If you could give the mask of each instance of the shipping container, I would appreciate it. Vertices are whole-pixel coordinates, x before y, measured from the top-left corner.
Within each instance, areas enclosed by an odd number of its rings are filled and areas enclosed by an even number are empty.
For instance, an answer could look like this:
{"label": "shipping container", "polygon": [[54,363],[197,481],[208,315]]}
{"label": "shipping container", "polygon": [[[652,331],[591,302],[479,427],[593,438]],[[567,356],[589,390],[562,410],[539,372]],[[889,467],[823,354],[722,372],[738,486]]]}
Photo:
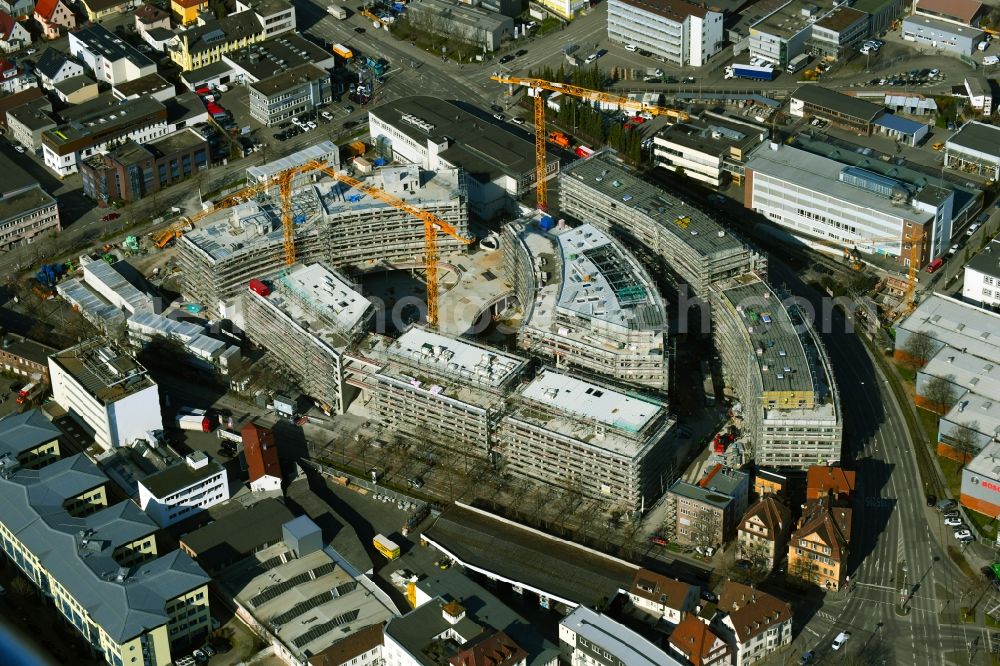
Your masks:
{"label": "shipping container", "polygon": [[394,560],[400,556],[400,548],[397,544],[381,534],[377,534],[373,539],[373,544],[380,553],[389,560]]}
{"label": "shipping container", "polygon": [[347,60],[348,60],[354,57],[354,55],[350,48],[338,43],[337,43],[332,46],[332,52],[337,55]]}
{"label": "shipping container", "polygon": [[206,410],[182,407],[178,411],[175,421],[176,427],[183,430],[195,430],[203,432],[211,432],[213,428],[213,424],[211,419],[207,414]]}

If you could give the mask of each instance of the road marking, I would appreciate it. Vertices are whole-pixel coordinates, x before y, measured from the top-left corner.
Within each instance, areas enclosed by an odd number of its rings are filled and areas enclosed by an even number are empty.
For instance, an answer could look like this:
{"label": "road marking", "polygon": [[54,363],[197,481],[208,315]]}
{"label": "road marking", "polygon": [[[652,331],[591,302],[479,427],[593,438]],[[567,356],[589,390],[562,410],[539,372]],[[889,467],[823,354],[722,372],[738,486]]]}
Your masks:
{"label": "road marking", "polygon": [[811,628],[807,626],[806,625],[805,630],[809,632],[818,638],[822,636],[820,634]]}
{"label": "road marking", "polygon": [[858,582],[853,584],[853,586],[862,587],[881,589],[886,590],[893,591],[896,589],[892,586],[880,585],[869,583],[862,583]]}

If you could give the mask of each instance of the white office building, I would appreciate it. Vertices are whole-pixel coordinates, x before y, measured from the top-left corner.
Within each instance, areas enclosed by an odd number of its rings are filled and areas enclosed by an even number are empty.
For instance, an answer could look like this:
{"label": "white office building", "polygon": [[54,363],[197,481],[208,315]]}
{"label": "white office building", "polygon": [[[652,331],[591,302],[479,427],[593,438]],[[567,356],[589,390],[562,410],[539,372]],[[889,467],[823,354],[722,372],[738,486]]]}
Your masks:
{"label": "white office building", "polygon": [[902,180],[903,169],[895,169],[896,177],[882,173],[882,166],[831,158],[810,150],[773,142],[757,148],[746,166],[747,177],[745,205],[763,215],[785,232],[815,249],[841,254],[846,249],[895,257],[904,266],[909,266],[913,254],[912,243],[917,243],[921,266],[948,249],[953,215],[954,191],[934,185]]}
{"label": "white office building", "polygon": [[725,40],[723,26],[723,14],[682,0],[610,0],[608,6],[608,39],[614,42],[634,45],[679,66],[702,66],[721,49]]}
{"label": "white office building", "polygon": [[576,666],[679,666],[683,664],[634,631],[612,619],[583,606],[579,606],[559,623],[559,641],[564,654],[570,654],[570,663]]}
{"label": "white office building", "polygon": [[117,85],[156,73],[156,66],[155,62],[131,46],[99,23],[94,23],[69,33],[69,41],[70,53],[88,67],[93,73],[97,81]]}
{"label": "white office building", "polygon": [[945,165],[952,169],[976,173],[984,178],[996,181],[1000,179],[1000,127],[972,121],[962,126],[960,131],[950,137],[945,143]]}
{"label": "white office building", "polygon": [[203,510],[229,499],[228,475],[225,468],[201,451],[195,451],[184,459],[138,482],[140,508],[162,528],[190,517]]}
{"label": "white office building", "polygon": [[1000,308],[1000,237],[993,239],[980,253],[967,262],[964,268],[964,279],[962,295],[963,299],[971,303],[990,308]]}
{"label": "white office building", "polygon": [[140,364],[102,338],[93,338],[49,357],[49,367],[54,399],[104,451],[128,445],[138,439],[145,439],[147,431],[162,430],[158,388]]}

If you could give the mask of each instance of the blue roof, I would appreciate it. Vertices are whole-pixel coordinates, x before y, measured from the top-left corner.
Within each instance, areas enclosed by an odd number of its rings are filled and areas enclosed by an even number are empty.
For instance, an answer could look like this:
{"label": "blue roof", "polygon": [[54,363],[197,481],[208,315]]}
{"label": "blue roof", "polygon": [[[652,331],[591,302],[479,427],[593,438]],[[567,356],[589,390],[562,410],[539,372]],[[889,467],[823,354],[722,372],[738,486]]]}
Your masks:
{"label": "blue roof", "polygon": [[12,415],[0,420],[0,454],[9,453],[14,456],[56,439],[60,436],[60,432],[37,408],[23,413]]}
{"label": "blue roof", "polygon": [[925,124],[914,121],[890,114],[885,114],[874,121],[875,125],[879,126],[909,135],[913,135],[925,127]]}

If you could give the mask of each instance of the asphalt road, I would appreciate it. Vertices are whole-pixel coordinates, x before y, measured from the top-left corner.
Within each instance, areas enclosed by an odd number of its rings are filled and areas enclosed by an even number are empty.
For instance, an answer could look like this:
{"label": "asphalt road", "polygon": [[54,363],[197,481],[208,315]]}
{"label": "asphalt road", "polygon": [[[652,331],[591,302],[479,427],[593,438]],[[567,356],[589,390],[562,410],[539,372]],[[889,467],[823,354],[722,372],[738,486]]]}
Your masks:
{"label": "asphalt road", "polygon": [[[796,640],[795,659],[807,649],[815,651],[820,662],[839,663],[844,658],[889,655],[887,663],[948,664],[947,653],[963,652],[979,627],[943,624],[938,614],[959,602],[955,591],[962,588],[964,578],[932,535],[928,517],[938,521],[937,514],[928,509],[912,449],[915,444],[911,441],[901,412],[886,381],[856,334],[845,331],[843,319],[834,315],[829,325],[820,326],[840,391],[845,427],[845,459],[854,459],[858,477],[853,532],[850,591],[828,594],[820,611],[811,617]],[[815,302],[816,293],[803,285],[789,268],[771,263],[772,281],[787,283],[794,293]],[[905,563],[909,613],[899,617],[895,609],[901,597],[897,580],[897,563]],[[844,651],[831,651],[832,639],[843,630],[853,634]],[[973,663],[989,663],[987,651],[983,651]]]}

